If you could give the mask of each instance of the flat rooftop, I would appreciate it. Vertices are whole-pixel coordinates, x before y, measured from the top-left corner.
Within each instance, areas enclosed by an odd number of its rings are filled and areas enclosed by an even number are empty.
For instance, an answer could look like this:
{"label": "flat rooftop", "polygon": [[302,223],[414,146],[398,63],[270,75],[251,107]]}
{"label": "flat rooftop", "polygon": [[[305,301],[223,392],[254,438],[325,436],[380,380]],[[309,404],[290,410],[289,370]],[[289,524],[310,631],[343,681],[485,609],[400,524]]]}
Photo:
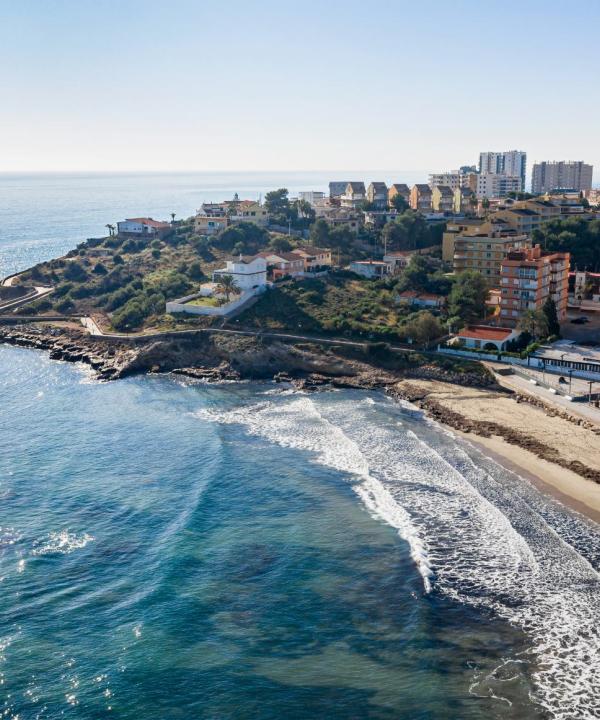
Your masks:
{"label": "flat rooftop", "polygon": [[535,352],[536,356],[549,358],[566,360],[576,362],[591,362],[600,363],[600,345],[588,346],[573,341],[565,340],[561,340],[551,345],[541,347]]}

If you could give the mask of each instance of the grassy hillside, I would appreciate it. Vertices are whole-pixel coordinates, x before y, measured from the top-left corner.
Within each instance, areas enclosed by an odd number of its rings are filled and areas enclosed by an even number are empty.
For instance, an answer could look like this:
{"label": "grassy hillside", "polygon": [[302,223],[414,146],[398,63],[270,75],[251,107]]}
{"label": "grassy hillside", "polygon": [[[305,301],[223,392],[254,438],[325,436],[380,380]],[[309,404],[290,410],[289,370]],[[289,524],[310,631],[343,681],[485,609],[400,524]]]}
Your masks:
{"label": "grassy hillside", "polygon": [[344,273],[338,273],[326,278],[287,283],[277,286],[261,297],[257,303],[239,316],[238,320],[243,326],[274,330],[284,330],[385,339],[404,339],[402,327],[410,317],[410,311],[395,304],[393,291],[387,289],[385,283],[355,279]]}

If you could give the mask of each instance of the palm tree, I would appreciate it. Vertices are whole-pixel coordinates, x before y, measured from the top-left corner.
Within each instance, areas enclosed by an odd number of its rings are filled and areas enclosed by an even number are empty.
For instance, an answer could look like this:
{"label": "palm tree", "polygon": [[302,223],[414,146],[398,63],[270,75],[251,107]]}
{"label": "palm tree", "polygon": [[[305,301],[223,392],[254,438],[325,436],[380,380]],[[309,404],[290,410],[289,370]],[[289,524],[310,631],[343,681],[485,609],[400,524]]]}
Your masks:
{"label": "palm tree", "polygon": [[114,233],[114,226],[110,224],[106,224],[105,226],[109,231],[109,236],[111,236],[112,237]]}
{"label": "palm tree", "polygon": [[225,295],[227,304],[229,302],[231,294],[233,294],[239,291],[239,287],[236,282],[232,275],[224,275],[220,277],[219,282],[217,286],[217,291]]}
{"label": "palm tree", "polygon": [[175,220],[176,213],[172,212],[171,214],[170,212],[170,215],[172,219],[172,224],[174,224]]}

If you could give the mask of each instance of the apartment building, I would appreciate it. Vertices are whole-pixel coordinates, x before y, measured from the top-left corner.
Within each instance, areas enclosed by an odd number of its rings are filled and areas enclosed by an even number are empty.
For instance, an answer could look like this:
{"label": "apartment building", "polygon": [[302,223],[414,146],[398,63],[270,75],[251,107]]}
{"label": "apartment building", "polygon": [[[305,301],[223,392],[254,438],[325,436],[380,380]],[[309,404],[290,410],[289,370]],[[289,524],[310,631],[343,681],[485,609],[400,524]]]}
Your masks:
{"label": "apartment building", "polygon": [[388,193],[388,204],[390,207],[393,206],[393,202],[395,197],[399,195],[406,201],[407,205],[411,204],[410,203],[410,189],[407,184],[401,183],[395,183],[390,186]]}
{"label": "apartment building", "polygon": [[526,153],[523,151],[514,150],[502,152],[484,152],[480,153],[478,169],[480,174],[486,173],[516,177],[520,177],[520,186],[517,190],[524,190],[526,181]]}
{"label": "apartment building", "polygon": [[525,233],[530,234],[535,229],[539,228],[543,222],[561,215],[561,207],[553,202],[547,200],[537,199],[513,202],[503,209],[493,213],[494,220],[503,220],[518,233]]}
{"label": "apartment building", "polygon": [[379,209],[384,209],[387,207],[388,199],[388,190],[387,185],[383,182],[371,182],[367,188],[366,197],[368,202],[371,203]]}
{"label": "apartment building", "polygon": [[539,194],[558,189],[569,189],[579,191],[590,190],[592,186],[593,166],[580,161],[544,161],[534,164],[532,174],[532,193]]}
{"label": "apartment building", "polygon": [[503,325],[515,327],[521,315],[525,310],[540,310],[549,295],[555,301],[559,321],[565,318],[567,309],[570,254],[564,253],[544,252],[538,244],[534,247],[510,251],[502,261],[500,284],[501,291],[500,306],[500,320]]}
{"label": "apartment building", "polygon": [[434,212],[451,213],[453,211],[454,195],[453,190],[449,187],[444,185],[437,185],[433,187],[431,195],[431,206]]}
{"label": "apartment building", "polygon": [[418,211],[427,212],[431,211],[432,203],[432,191],[428,184],[416,184],[411,188],[410,195],[410,206],[413,210]]}
{"label": "apartment building", "polygon": [[345,190],[341,197],[341,205],[342,207],[355,209],[366,200],[366,191],[364,182],[348,182]]}
{"label": "apartment building", "polygon": [[458,170],[447,173],[429,174],[429,185],[432,189],[436,186],[445,186],[451,188],[453,191],[460,187],[461,183],[461,176]]}
{"label": "apartment building", "polygon": [[477,209],[477,200],[475,192],[468,187],[460,187],[453,191],[453,212],[456,214],[468,214],[475,213]]}
{"label": "apartment building", "polygon": [[513,249],[531,248],[531,242],[527,235],[515,233],[503,223],[495,224],[491,222],[486,222],[478,226],[466,229],[456,234],[445,233],[443,240],[443,253],[447,258],[450,253],[450,243],[452,247],[452,259],[454,271],[458,273],[465,271],[476,271],[485,277],[491,287],[498,287],[500,283],[501,266],[503,261]]}
{"label": "apartment building", "polygon": [[506,197],[509,192],[520,192],[522,183],[520,176],[507,175],[496,173],[482,172],[477,175],[475,179],[475,192],[478,199],[489,198],[499,198]]}

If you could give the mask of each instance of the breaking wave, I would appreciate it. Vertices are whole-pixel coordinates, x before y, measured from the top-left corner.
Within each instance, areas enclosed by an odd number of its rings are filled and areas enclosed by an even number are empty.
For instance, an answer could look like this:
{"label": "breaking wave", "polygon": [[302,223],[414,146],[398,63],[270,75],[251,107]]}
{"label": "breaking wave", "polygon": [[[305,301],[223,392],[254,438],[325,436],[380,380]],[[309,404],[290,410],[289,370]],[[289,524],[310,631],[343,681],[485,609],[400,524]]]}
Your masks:
{"label": "breaking wave", "polygon": [[[461,442],[430,423],[424,423],[414,408],[366,398],[322,394],[310,396],[270,396],[267,401],[222,412],[202,409],[197,416],[220,424],[239,424],[252,434],[273,443],[311,453],[313,461],[348,474],[354,490],[370,513],[391,525],[408,544],[426,593],[436,591],[459,602],[495,613],[526,633],[532,645],[526,657],[510,659],[498,674],[527,661],[536,687],[535,701],[554,718],[563,720],[600,718],[596,700],[600,695],[597,660],[600,655],[600,576],[591,563],[600,544],[596,530],[539,493],[526,482],[491,461],[474,460]],[[485,679],[475,678],[471,691],[478,694]]]}

